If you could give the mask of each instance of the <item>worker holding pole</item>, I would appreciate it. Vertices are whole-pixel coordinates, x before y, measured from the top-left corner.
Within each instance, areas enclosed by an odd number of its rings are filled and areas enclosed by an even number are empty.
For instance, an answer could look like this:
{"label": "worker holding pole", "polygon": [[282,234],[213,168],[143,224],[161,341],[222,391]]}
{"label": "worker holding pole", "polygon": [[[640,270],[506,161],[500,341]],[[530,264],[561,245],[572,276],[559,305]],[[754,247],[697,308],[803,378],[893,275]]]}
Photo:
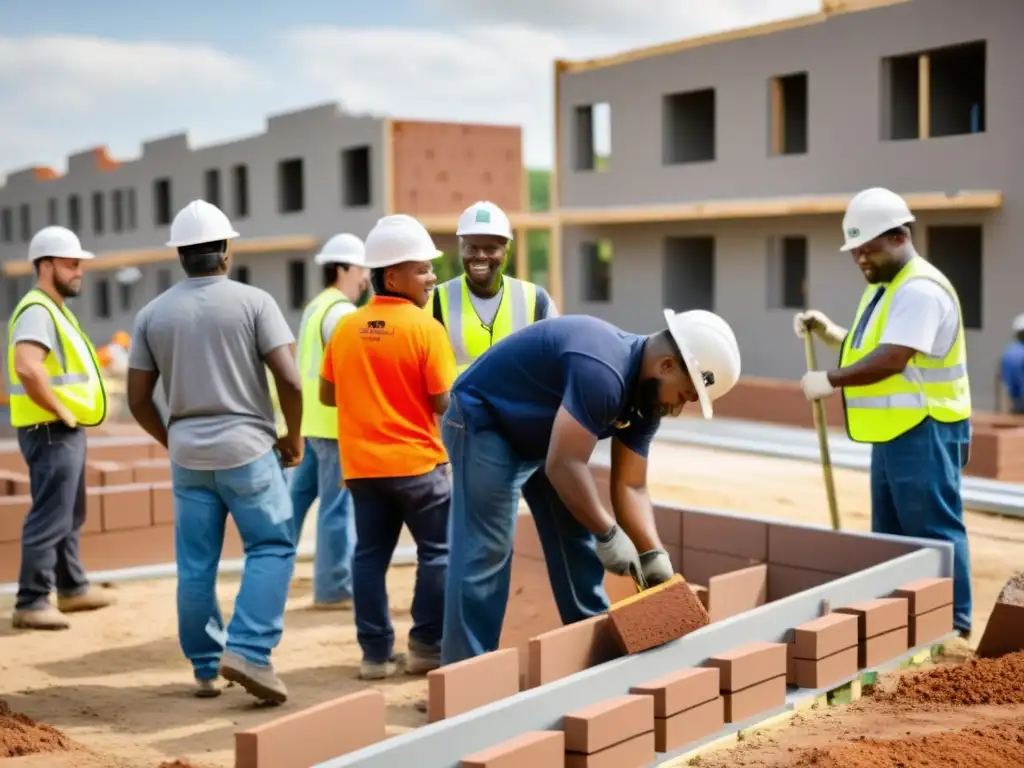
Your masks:
{"label": "worker holding pole", "polygon": [[300,322],[297,363],[302,379],[303,408],[302,413],[302,433],[305,443],[303,458],[289,481],[294,518],[295,540],[298,544],[306,514],[314,501],[319,497],[314,564],[313,608],[321,609],[349,608],[352,603],[352,556],[355,538],[355,527],[350,492],[343,486],[339,454],[336,409],[320,403],[320,375],[324,350],[339,320],[357,309],[355,303],[369,284],[369,273],[365,266],[365,249],[362,240],[353,234],[341,233],[329,239],[313,260],[324,268],[326,288],[307,305]]}
{"label": "worker holding pole", "polygon": [[[553,592],[562,621],[569,624],[603,612],[610,606],[603,585],[605,571],[632,577],[641,588],[661,583],[672,577],[674,568],[658,537],[646,484],[648,449],[663,416],[678,415],[686,403],[699,402],[704,418],[712,417],[712,401],[730,391],[740,374],[740,355],[733,331],[721,317],[702,310],[678,313],[665,309],[667,329],[649,336],[634,335],[590,316],[559,317],[530,325],[495,344],[478,358],[456,381],[442,427],[453,478],[442,663],[450,664],[497,649],[509,594],[511,561],[520,490],[537,471],[544,471],[545,491],[528,499],[544,553]],[[598,440],[611,438],[611,513],[603,506],[588,464]]]}
{"label": "worker holding pole", "polygon": [[840,250],[850,253],[867,282],[850,332],[815,309],[795,315],[794,330],[801,339],[809,330],[832,346],[841,348],[838,369],[809,371],[800,381],[807,399],[813,401],[841,392],[849,438],[872,445],[871,466],[872,531],[950,541],[954,549],[954,628],[966,639],[971,631],[970,557],[961,496],[961,473],[969,458],[971,402],[964,328],[958,293],[945,275],[916,252],[909,225],[916,220],[903,198],[884,188],[870,188],[859,193],[849,202],[843,221],[844,244]]}
{"label": "worker holding pole", "polygon": [[[70,626],[66,613],[104,608],[114,601],[109,594],[89,584],[79,553],[80,532],[86,516],[86,428],[104,422],[108,404],[95,351],[65,300],[80,295],[84,262],[95,257],[83,249],[78,237],[68,229],[51,225],[37,232],[29,243],[29,260],[36,274],[36,284],[17,304],[10,318],[7,355],[8,388],[11,425],[16,428],[19,447],[29,470],[32,504],[22,526],[21,564],[12,622],[15,629],[60,630]],[[50,604],[49,595],[56,587],[57,607]]]}
{"label": "worker holding pole", "polygon": [[[175,248],[187,278],[164,292],[138,312],[132,337],[127,388],[129,407],[139,425],[170,452],[173,499],[179,642],[193,668],[197,697],[218,696],[217,674],[239,685],[262,701],[282,704],[287,698],[286,685],[277,677],[269,657],[281,639],[284,611],[296,555],[291,503],[282,467],[298,465],[302,458],[302,388],[294,357],[294,338],[275,300],[264,290],[229,279],[228,241],[238,236],[220,208],[198,199],[182,209],[171,223],[169,247]],[[228,513],[232,517],[246,551],[241,582],[226,633],[215,590]],[[265,369],[272,371],[287,427],[286,435],[278,436]],[[166,427],[152,399],[158,378],[162,380],[170,414]]]}

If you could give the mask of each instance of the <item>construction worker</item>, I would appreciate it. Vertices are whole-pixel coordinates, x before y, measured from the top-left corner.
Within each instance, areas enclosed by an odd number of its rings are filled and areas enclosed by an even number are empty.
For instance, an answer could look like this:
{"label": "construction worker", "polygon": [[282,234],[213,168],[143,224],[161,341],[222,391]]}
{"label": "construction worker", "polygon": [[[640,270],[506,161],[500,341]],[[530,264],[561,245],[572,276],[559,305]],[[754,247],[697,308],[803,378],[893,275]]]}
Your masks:
{"label": "construction worker", "polygon": [[[340,322],[325,351],[321,376],[321,402],[336,409],[342,473],[353,498],[357,533],[353,565],[354,607],[358,641],[363,653],[359,676],[367,681],[385,678],[402,670],[421,675],[439,666],[444,597],[444,579],[448,554],[447,527],[451,486],[438,421],[448,404],[448,392],[456,376],[454,357],[443,328],[424,310],[436,281],[431,262],[442,255],[421,223],[405,214],[381,218],[365,240],[366,260],[375,294],[369,303]],[[404,523],[416,542],[418,563],[407,654],[396,653],[385,578]]]}
{"label": "construction worker", "polygon": [[457,232],[464,273],[438,286],[431,303],[433,316],[445,326],[452,344],[460,375],[476,359],[494,343],[533,322],[558,315],[554,302],[543,287],[503,275],[513,235],[508,217],[497,205],[482,200],[467,208],[460,216]]}
{"label": "construction worker", "polygon": [[355,535],[351,496],[343,486],[338,448],[337,415],[335,410],[320,403],[320,373],[324,349],[340,318],[356,310],[355,303],[368,285],[369,272],[365,267],[364,243],[355,235],[343,233],[329,239],[315,258],[316,263],[324,267],[325,289],[308,304],[300,323],[297,365],[302,376],[303,402],[302,432],[305,442],[303,459],[289,481],[294,517],[295,539],[297,545],[306,514],[315,499],[319,497],[315,550],[313,607],[326,609],[350,607],[352,591],[351,562]]}
{"label": "construction worker", "polygon": [[[288,692],[269,661],[282,633],[284,610],[295,559],[292,507],[281,465],[298,465],[303,455],[301,382],[294,359],[294,338],[275,300],[264,290],[229,279],[228,241],[239,236],[220,208],[199,199],[188,204],[172,221],[168,246],[176,249],[187,280],[180,281],[146,305],[136,316],[129,363],[128,400],[132,415],[152,437],[169,449],[174,497],[178,624],[180,646],[193,667],[197,697],[212,697],[221,693],[215,682],[219,674],[265,702],[282,703]],[[226,633],[214,590],[229,512],[243,543],[245,558],[240,587]],[[288,432],[278,438],[266,374],[267,366],[273,373]],[[166,427],[152,399],[158,378],[162,380],[170,416]]]}
{"label": "construction worker", "polygon": [[1000,369],[1002,381],[1010,401],[1010,411],[1015,414],[1024,414],[1024,314],[1019,314],[1013,319],[1012,328],[1014,338],[1006,348],[1002,356]]}
{"label": "construction worker", "polygon": [[871,188],[858,193],[849,203],[842,223],[845,240],[841,250],[850,254],[867,282],[850,332],[815,309],[794,316],[794,331],[801,339],[809,330],[833,347],[841,347],[838,369],[807,372],[800,383],[808,400],[819,400],[841,391],[848,435],[855,441],[872,444],[870,476],[873,532],[946,540],[954,545],[954,626],[965,639],[971,631],[971,593],[969,552],[961,494],[961,470],[968,460],[972,406],[967,368],[966,342],[959,298],[948,278],[915,251],[909,226],[915,219],[903,198],[884,188]]}
{"label": "construction worker", "polygon": [[[63,227],[50,226],[38,231],[30,241],[28,257],[36,275],[36,284],[17,304],[9,320],[7,360],[10,419],[17,432],[18,444],[29,470],[32,504],[22,526],[21,562],[13,621],[14,628],[49,630],[67,629],[70,623],[64,614],[107,607],[114,601],[108,593],[90,586],[79,553],[80,531],[86,516],[86,427],[101,424],[106,416],[107,403],[95,350],[64,300],[80,295],[84,262],[94,255],[82,249],[78,236]],[[50,604],[49,595],[56,586],[57,606]]]}
{"label": "construction worker", "polygon": [[[629,333],[590,316],[565,316],[528,326],[490,347],[455,383],[441,429],[453,477],[442,664],[449,664],[497,649],[508,598],[513,544],[520,488],[532,475],[543,469],[546,493],[528,497],[561,619],[566,624],[597,615],[610,606],[603,585],[604,571],[631,576],[642,588],[669,580],[674,569],[656,531],[651,503],[646,489],[648,449],[663,415],[678,415],[687,402],[699,402],[705,419],[712,416],[712,401],[730,391],[740,374],[740,355],[734,334],[723,318],[702,310],[681,313],[665,310],[667,329],[646,337]],[[588,464],[598,440],[611,438],[611,514],[602,504]]]}

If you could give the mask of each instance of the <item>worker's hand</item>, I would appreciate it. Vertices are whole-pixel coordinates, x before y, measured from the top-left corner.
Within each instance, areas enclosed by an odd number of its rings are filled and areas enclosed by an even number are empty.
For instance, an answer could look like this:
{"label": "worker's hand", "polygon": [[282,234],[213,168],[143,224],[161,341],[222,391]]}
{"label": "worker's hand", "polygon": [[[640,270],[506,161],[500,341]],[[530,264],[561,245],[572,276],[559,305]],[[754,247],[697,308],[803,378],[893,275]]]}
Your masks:
{"label": "worker's hand", "polygon": [[847,330],[836,324],[825,314],[817,310],[809,310],[797,313],[794,317],[794,332],[798,338],[804,339],[808,330],[831,346],[840,346],[847,334]]}
{"label": "worker's hand", "polygon": [[810,401],[818,400],[830,396],[835,392],[835,388],[829,380],[827,371],[810,371],[803,376],[801,380],[801,386],[806,398]]}
{"label": "worker's hand", "polygon": [[643,581],[643,572],[640,562],[640,558],[634,543],[618,525],[613,525],[606,533],[596,536],[596,548],[598,557],[606,570],[617,575],[630,576],[639,582],[642,587],[647,586]]}
{"label": "worker's hand", "polygon": [[282,467],[289,468],[297,466],[302,462],[304,448],[304,443],[301,437],[293,437],[287,434],[278,438],[276,446],[281,459]]}
{"label": "worker's hand", "polygon": [[78,426],[77,420],[70,410],[62,405],[59,409],[56,414],[60,419],[68,428],[73,429]]}
{"label": "worker's hand", "polygon": [[643,575],[648,588],[670,580],[674,574],[674,570],[668,554],[664,549],[656,548],[639,555]]}

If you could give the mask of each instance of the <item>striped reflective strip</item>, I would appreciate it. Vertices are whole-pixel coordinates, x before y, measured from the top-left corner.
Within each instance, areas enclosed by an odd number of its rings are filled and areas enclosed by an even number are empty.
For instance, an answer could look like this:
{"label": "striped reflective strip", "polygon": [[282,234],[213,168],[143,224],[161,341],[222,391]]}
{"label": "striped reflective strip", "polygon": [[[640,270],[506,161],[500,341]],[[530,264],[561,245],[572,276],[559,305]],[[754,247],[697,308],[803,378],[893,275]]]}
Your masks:
{"label": "striped reflective strip", "polygon": [[937,368],[924,368],[913,366],[907,366],[903,373],[904,378],[914,382],[929,383],[950,383],[967,376],[967,369],[965,364],[961,363],[947,367]]}
{"label": "striped reflective strip", "polygon": [[[66,386],[79,384],[88,383],[90,379],[89,375],[85,373],[76,373],[74,374],[63,374],[50,377],[49,382],[52,387]],[[27,395],[24,387],[20,384],[9,384],[8,389],[8,395]]]}
{"label": "striped reflective strip", "polygon": [[871,409],[875,410],[901,408],[924,408],[926,404],[926,396],[922,393],[898,393],[900,394],[846,398],[846,405],[848,409]]}
{"label": "striped reflective strip", "polygon": [[460,280],[452,280],[441,285],[440,289],[444,291],[447,302],[448,313],[447,322],[449,335],[456,361],[457,366],[468,365],[471,361],[466,348],[463,331],[462,286]]}

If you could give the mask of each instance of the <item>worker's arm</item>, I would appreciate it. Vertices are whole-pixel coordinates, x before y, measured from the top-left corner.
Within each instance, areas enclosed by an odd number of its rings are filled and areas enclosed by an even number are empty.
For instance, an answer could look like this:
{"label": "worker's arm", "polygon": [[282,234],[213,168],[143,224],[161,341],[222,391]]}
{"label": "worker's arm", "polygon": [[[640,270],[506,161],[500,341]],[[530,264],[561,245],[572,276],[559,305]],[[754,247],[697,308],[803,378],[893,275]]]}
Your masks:
{"label": "worker's arm", "polygon": [[336,407],[336,393],[335,386],[333,382],[321,376],[319,382],[319,399],[322,405],[330,407]]}
{"label": "worker's arm", "polygon": [[611,452],[610,495],[615,519],[642,553],[662,547],[655,523],[653,508],[647,486],[647,455],[636,452],[628,445],[629,439],[624,440],[617,436],[612,441]]}
{"label": "worker's arm", "polygon": [[75,426],[75,420],[68,409],[58,399],[51,386],[49,376],[43,364],[50,350],[40,343],[32,341],[24,341],[15,344],[14,364],[15,372],[28,397],[38,406],[52,413],[70,426]]}
{"label": "worker's arm", "polygon": [[828,372],[828,379],[834,388],[865,386],[871,385],[903,372],[912,357],[916,354],[917,350],[902,346],[887,344],[883,344],[855,364]]}
{"label": "worker's arm", "polygon": [[155,440],[166,448],[168,444],[168,435],[166,427],[153,399],[153,394],[160,374],[155,370],[145,370],[129,367],[127,376],[126,395],[130,412],[139,425]]}
{"label": "worker's arm", "polygon": [[275,347],[265,355],[264,360],[274,377],[278,398],[285,421],[289,437],[294,440],[299,440],[302,417],[302,400],[301,381],[295,361],[295,343]]}
{"label": "worker's arm", "polygon": [[597,436],[577,420],[564,405],[558,411],[554,421],[544,468],[546,475],[562,501],[577,520],[593,534],[600,536],[614,527],[615,517],[603,507],[592,473],[589,468],[589,462],[598,440]]}
{"label": "worker's arm", "polygon": [[450,391],[457,376],[457,367],[451,343],[443,326],[437,323],[426,323],[423,336],[424,344],[422,355],[424,378],[431,408],[436,417],[440,417],[447,411],[450,401]]}
{"label": "worker's arm", "polygon": [[279,404],[286,426],[287,433],[277,439],[277,448],[282,464],[286,467],[295,466],[301,461],[303,452],[303,440],[301,435],[302,405],[301,379],[295,360],[295,339],[276,301],[268,293],[260,291],[260,301],[255,308],[255,332],[257,349],[264,363],[273,375]]}

